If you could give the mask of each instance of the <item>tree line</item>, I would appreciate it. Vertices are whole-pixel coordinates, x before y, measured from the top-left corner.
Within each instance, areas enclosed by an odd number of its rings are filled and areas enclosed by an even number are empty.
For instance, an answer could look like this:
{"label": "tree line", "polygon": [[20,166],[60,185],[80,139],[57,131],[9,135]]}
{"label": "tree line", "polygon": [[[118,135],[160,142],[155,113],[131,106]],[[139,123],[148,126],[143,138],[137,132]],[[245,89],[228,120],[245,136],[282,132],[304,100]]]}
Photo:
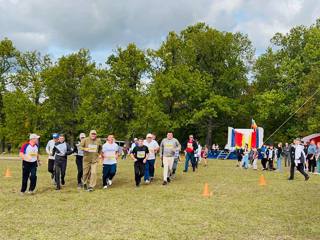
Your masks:
{"label": "tree line", "polygon": [[[87,132],[91,129],[96,129],[101,137],[113,132],[117,139],[126,140],[136,136],[143,136],[148,132],[154,133],[161,138],[169,130],[174,131],[176,137],[186,139],[188,134],[192,133],[203,143],[210,145],[214,142],[222,145],[226,144],[228,126],[245,128],[250,126],[251,118],[255,119],[258,125],[264,127],[266,136],[271,133],[312,94],[319,88],[320,78],[320,18],[310,26],[298,26],[293,28],[286,34],[276,33],[270,42],[270,46],[256,60],[254,47],[247,35],[241,33],[223,32],[202,23],[189,26],[180,32],[170,32],[158,48],[141,50],[132,42],[126,48],[118,47],[111,56],[106,57],[105,65],[99,65],[91,58],[89,50],[85,49],[61,57],[55,61],[48,55],[44,55],[37,51],[20,52],[12,41],[6,38],[0,41],[0,139],[3,147],[7,141],[18,147],[26,139],[29,133],[35,132],[41,135],[43,140],[48,140],[53,132],[64,133],[72,143],[80,132]],[[319,104],[320,94],[316,94],[270,141],[285,141],[319,130],[320,108]]]}

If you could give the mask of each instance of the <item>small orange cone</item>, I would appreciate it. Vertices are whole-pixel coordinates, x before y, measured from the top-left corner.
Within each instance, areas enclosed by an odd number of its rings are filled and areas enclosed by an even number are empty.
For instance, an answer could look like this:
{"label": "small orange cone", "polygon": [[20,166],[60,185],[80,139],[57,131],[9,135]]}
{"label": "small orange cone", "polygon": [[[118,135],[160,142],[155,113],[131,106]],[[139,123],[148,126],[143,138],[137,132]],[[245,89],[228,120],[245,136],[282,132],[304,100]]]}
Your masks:
{"label": "small orange cone", "polygon": [[211,192],[209,192],[209,188],[208,183],[205,183],[203,193],[202,195],[205,197],[209,197],[213,195],[213,193]]}
{"label": "small orange cone", "polygon": [[5,177],[12,177],[12,176],[11,172],[9,168],[7,168],[5,173]]}
{"label": "small orange cone", "polygon": [[266,182],[264,175],[261,175],[259,179],[259,185],[262,186],[266,186],[267,185]]}

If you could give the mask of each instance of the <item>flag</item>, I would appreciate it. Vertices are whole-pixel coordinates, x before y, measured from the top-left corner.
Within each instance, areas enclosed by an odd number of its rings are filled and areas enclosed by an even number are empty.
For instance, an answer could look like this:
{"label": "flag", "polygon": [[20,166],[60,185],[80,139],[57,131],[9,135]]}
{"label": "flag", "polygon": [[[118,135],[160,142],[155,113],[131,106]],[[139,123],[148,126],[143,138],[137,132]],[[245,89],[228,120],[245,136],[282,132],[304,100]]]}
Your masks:
{"label": "flag", "polygon": [[258,126],[257,125],[254,119],[252,119],[251,126],[252,129],[257,129]]}

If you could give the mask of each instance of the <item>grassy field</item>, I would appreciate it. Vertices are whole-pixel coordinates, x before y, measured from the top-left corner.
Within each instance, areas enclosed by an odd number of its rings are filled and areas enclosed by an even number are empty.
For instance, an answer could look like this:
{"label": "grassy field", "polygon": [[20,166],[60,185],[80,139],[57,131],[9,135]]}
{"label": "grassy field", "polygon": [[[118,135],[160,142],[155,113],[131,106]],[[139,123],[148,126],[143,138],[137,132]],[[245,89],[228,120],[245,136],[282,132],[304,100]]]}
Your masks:
{"label": "grassy field", "polygon": [[[156,181],[150,185],[143,185],[139,188],[134,187],[133,163],[128,160],[118,163],[118,172],[110,189],[101,190],[101,166],[99,166],[99,179],[96,191],[89,193],[76,189],[76,167],[73,157],[68,162],[66,185],[60,192],[55,191],[50,182],[46,163],[38,169],[38,182],[36,195],[30,196],[19,196],[21,177],[21,163],[16,160],[0,160],[1,183],[0,188],[0,239],[111,239],[251,239],[320,239],[320,176],[312,176],[307,183],[300,174],[296,174],[296,181],[287,182],[288,168],[283,173],[269,172],[264,173],[268,186],[259,186],[258,181],[261,171],[245,170],[235,167],[235,161],[211,160],[208,168],[200,166],[197,172],[182,173],[182,164],[180,163],[176,179],[168,186],[161,186],[161,166],[156,169]],[[205,198],[201,195],[206,181],[214,195],[209,198]],[[8,166],[14,176],[4,179],[3,174]]]}

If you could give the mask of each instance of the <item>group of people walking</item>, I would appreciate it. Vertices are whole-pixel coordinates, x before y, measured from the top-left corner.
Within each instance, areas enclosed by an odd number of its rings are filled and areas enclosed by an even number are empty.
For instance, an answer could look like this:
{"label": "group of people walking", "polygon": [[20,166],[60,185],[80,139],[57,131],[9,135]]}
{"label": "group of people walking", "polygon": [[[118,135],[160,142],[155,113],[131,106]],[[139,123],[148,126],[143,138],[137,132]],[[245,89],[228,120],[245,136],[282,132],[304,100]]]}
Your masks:
{"label": "group of people walking", "polygon": [[[102,185],[104,190],[110,187],[117,172],[117,165],[118,161],[121,157],[119,145],[115,141],[114,135],[108,135],[103,145],[95,130],[91,130],[88,137],[83,133],[80,134],[78,142],[72,147],[66,142],[64,134],[53,134],[51,140],[47,143],[46,150],[48,157],[48,171],[56,190],[61,190],[62,186],[66,184],[65,178],[66,174],[68,156],[74,154],[77,167],[77,181],[79,189],[83,189],[90,192],[94,190],[97,184],[97,174],[98,162],[102,160]],[[197,154],[201,148],[200,144],[193,139],[193,135],[190,135],[188,140],[183,145],[174,137],[172,132],[168,132],[166,137],[158,144],[153,134],[147,134],[146,138],[139,138],[135,140],[128,152],[133,161],[135,185],[139,187],[143,177],[145,184],[150,184],[154,179],[156,157],[159,153],[163,170],[163,180],[162,184],[166,185],[174,179],[180,157],[181,150],[184,150],[186,158],[183,172],[188,172],[190,162],[194,172],[196,170],[200,155]],[[29,193],[34,194],[37,181],[37,168],[40,163],[38,140],[41,137],[36,134],[31,134],[27,143],[23,145],[20,151],[20,156],[23,161],[23,168],[21,194],[27,193],[28,181],[30,179]],[[208,151],[206,147],[201,154],[205,161],[205,167],[207,164],[207,155]]]}
{"label": "group of people walking", "polygon": [[260,149],[254,148],[249,150],[247,145],[243,148],[238,148],[236,152],[238,160],[238,165],[246,169],[251,167],[255,170],[259,169],[258,168],[258,159],[261,159],[261,165],[263,171],[269,170],[270,171],[282,171],[283,161],[285,167],[290,167],[290,175],[289,180],[293,180],[295,168],[305,177],[305,181],[309,179],[308,172],[312,174],[320,174],[320,142],[316,144],[314,140],[309,143],[302,144],[301,139],[297,138],[291,144],[285,143],[284,147],[282,143],[278,143],[276,147],[272,144],[264,144]]}

